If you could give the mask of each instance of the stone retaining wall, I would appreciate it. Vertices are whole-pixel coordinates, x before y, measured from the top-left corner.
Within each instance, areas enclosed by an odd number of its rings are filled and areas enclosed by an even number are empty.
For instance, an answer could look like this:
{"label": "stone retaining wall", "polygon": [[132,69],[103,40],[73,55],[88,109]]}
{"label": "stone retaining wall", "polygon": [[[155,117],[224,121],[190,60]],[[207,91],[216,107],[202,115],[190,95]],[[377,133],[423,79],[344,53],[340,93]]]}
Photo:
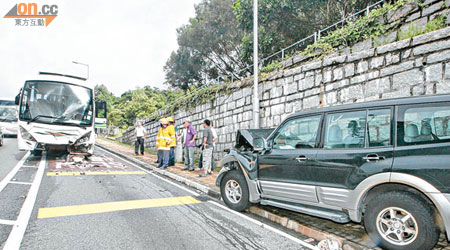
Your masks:
{"label": "stone retaining wall", "polygon": [[[351,49],[352,53],[347,50],[340,54],[333,55],[318,61],[300,63],[290,69],[273,73],[260,83],[259,89],[260,107],[260,122],[261,128],[273,128],[280,124],[286,116],[299,111],[334,105],[401,97],[450,93],[450,26],[430,33],[376,47],[373,41],[364,45],[354,45],[359,49]],[[252,88],[246,87],[235,91],[229,95],[219,95],[213,102],[201,105],[191,110],[179,110],[174,116],[178,124],[182,126],[181,122],[187,119],[192,121],[198,131],[202,130],[201,126],[203,119],[211,119],[219,134],[219,138],[214,154],[216,160],[223,156],[223,149],[232,148],[237,130],[250,128],[252,120]],[[430,2],[428,7],[420,10],[411,9],[406,18],[414,15],[417,20],[424,17],[430,19],[438,13],[448,13],[448,8],[444,8],[443,1],[425,1]],[[157,121],[146,120],[145,127],[149,130],[150,138],[147,142],[147,147],[154,149],[157,130],[159,125]],[[125,132],[121,140],[128,143],[133,142],[132,130]]]}

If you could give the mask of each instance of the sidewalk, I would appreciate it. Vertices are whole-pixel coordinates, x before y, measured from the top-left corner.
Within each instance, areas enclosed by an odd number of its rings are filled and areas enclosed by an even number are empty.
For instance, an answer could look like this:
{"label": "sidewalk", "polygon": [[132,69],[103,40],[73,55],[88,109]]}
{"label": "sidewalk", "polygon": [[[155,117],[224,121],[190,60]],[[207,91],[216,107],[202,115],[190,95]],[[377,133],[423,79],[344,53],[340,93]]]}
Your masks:
{"label": "sidewalk", "polygon": [[[354,223],[340,224],[327,220],[269,206],[264,206],[254,205],[247,211],[253,214],[267,219],[282,226],[294,231],[312,238],[311,240],[319,241],[325,239],[334,239],[340,242],[342,249],[346,250],[353,249],[369,249],[374,247],[361,224]],[[203,192],[215,198],[220,198],[220,192],[219,188],[215,186],[215,180],[218,172],[213,172],[210,176],[198,179],[199,171],[183,171],[184,165],[177,163],[176,166],[163,170],[155,168],[156,155],[147,153],[143,156],[135,156],[133,147],[128,145],[123,145],[101,138],[97,138],[97,145],[111,152],[126,158],[146,168],[149,168],[162,175],[167,176]],[[446,241],[442,238],[435,249],[446,249]]]}

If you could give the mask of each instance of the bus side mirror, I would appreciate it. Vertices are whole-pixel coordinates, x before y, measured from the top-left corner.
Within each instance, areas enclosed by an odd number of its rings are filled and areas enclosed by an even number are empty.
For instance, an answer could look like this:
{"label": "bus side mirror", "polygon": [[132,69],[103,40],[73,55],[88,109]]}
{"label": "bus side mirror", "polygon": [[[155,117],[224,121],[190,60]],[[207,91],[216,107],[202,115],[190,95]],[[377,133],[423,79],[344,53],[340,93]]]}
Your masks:
{"label": "bus side mirror", "polygon": [[16,94],[15,101],[15,105],[19,105],[20,101],[20,92],[17,96]]}
{"label": "bus side mirror", "polygon": [[96,101],[95,106],[95,128],[102,129],[106,129],[107,127],[107,106],[106,102],[102,101],[98,100],[100,101]]}
{"label": "bus side mirror", "polygon": [[97,101],[96,103],[96,107],[95,114],[96,118],[107,118],[107,106],[106,102],[102,101]]}

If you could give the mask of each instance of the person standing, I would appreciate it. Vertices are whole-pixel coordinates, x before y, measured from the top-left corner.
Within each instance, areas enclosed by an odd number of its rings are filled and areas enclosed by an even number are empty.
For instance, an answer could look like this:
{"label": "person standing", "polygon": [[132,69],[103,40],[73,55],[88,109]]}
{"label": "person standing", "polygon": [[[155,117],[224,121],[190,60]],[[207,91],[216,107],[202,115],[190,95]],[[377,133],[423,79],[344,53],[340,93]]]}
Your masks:
{"label": "person standing", "polygon": [[166,169],[168,166],[169,161],[170,145],[172,139],[171,138],[167,127],[169,126],[167,119],[161,119],[162,127],[158,133],[157,139],[158,157],[158,168],[161,168]]}
{"label": "person standing", "polygon": [[[216,141],[218,140],[218,136],[216,131],[214,127],[213,128],[213,124],[212,120],[211,123],[210,128],[213,135],[213,153],[216,147]],[[211,168],[208,174],[211,174],[212,170],[213,172],[214,166],[214,156],[212,153],[211,162]]]}
{"label": "person standing", "polygon": [[203,157],[202,164],[204,172],[204,174],[201,174],[197,177],[203,177],[207,176],[211,169],[211,162],[213,150],[213,134],[210,128],[211,124],[210,120],[204,120],[203,127],[204,127],[203,136]]}
{"label": "person standing", "polygon": [[177,145],[176,138],[176,132],[174,124],[175,124],[174,118],[170,117],[168,119],[169,124],[168,129],[170,136],[172,140],[170,145],[169,162],[168,166],[175,166],[175,149]]}
{"label": "person standing", "polygon": [[144,140],[148,135],[147,130],[142,126],[142,122],[138,121],[140,122],[137,122],[137,127],[135,128],[134,135],[136,137],[135,148],[135,154],[138,155],[139,155],[139,148],[140,150],[141,155],[144,155]]}
{"label": "person standing", "polygon": [[195,170],[194,161],[195,145],[195,141],[197,137],[197,132],[190,122],[191,121],[185,121],[184,123],[184,127],[185,129],[183,134],[184,148],[184,160],[185,168],[182,170],[188,170],[193,171]]}

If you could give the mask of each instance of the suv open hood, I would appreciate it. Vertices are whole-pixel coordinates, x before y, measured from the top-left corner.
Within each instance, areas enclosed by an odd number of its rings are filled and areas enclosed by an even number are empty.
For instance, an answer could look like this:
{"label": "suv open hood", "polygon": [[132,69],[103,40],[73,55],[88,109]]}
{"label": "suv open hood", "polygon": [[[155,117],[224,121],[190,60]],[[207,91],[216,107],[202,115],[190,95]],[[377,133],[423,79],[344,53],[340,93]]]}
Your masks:
{"label": "suv open hood", "polygon": [[259,137],[266,138],[271,134],[274,129],[241,129],[243,130],[238,130],[236,138],[236,143],[235,148],[239,150],[249,150],[253,148],[253,139]]}

